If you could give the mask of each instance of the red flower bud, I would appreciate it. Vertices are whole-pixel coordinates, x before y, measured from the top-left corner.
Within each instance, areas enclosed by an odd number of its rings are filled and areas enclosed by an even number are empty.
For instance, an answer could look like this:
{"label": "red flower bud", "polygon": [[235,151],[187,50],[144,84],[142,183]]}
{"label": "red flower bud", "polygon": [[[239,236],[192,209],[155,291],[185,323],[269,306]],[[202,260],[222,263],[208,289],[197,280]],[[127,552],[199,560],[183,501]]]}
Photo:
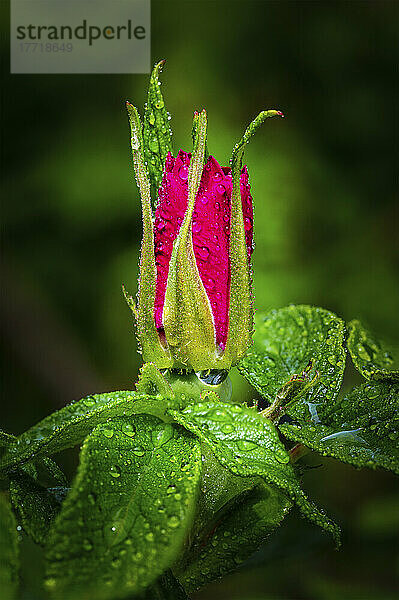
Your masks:
{"label": "red flower bud", "polygon": [[[195,202],[192,225],[192,237],[195,257],[199,274],[209,300],[214,322],[216,344],[223,352],[227,339],[230,293],[230,259],[229,255],[232,182],[231,168],[222,166],[210,155],[203,169],[200,185]],[[155,214],[154,232],[157,275],[154,317],[157,330],[163,335],[163,311],[169,266],[173,245],[187,209],[188,185],[187,181],[191,154],[181,150],[175,159],[169,152],[166,162],[161,186],[158,193],[159,201]],[[247,168],[243,167],[240,179],[241,195],[247,251],[249,259],[252,252],[253,228],[253,210]]]}

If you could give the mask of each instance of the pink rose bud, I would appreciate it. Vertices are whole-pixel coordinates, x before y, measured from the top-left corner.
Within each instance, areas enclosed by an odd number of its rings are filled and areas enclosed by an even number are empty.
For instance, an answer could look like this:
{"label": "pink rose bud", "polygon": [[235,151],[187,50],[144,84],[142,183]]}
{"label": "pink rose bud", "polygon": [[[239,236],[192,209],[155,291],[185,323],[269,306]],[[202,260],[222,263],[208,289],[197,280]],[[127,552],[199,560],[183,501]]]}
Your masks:
{"label": "pink rose bud", "polygon": [[252,341],[253,321],[252,281],[250,260],[253,248],[253,209],[247,168],[242,166],[242,158],[245,144],[267,117],[284,116],[278,111],[264,111],[250,124],[243,137],[234,149],[230,167],[221,167],[213,156],[206,157],[207,120],[205,111],[194,114],[194,147],[191,153],[180,150],[175,158],[170,151],[163,154],[166,158],[163,173],[159,173],[158,201],[153,219],[150,195],[150,184],[144,159],[146,155],[140,119],[135,107],[128,105],[132,136],[133,161],[143,207],[143,238],[141,251],[139,289],[137,306],[131,304],[136,316],[138,337],[144,362],[153,362],[159,368],[178,368],[205,371],[217,369],[227,370],[243,357]]}

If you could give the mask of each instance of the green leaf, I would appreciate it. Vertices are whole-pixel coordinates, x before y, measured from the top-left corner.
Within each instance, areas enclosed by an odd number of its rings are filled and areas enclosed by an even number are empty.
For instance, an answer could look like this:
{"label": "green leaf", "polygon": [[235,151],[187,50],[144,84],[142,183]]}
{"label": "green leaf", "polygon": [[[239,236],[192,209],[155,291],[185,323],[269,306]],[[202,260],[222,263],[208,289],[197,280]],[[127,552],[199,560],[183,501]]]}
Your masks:
{"label": "green leaf", "polygon": [[256,388],[259,393],[272,403],[277,393],[294,374],[302,372],[312,359],[320,377],[309,391],[286,410],[289,415],[305,422],[313,421],[318,422],[325,408],[338,394],[342,381],[345,364],[345,350],[343,346],[344,332],[344,323],[340,318],[325,309],[302,305],[290,306],[267,313],[256,313],[254,343],[238,367],[242,375]]}
{"label": "green leaf", "polygon": [[388,348],[374,337],[358,320],[353,320],[348,324],[349,334],[347,342],[347,346],[354,364],[357,369],[366,379],[373,380],[388,380],[399,381],[399,370],[392,369],[393,359]]}
{"label": "green leaf", "polygon": [[165,410],[170,406],[170,401],[158,396],[150,396],[138,394],[132,391],[119,391],[89,396],[69,405],[50,415],[18,437],[14,443],[8,446],[0,462],[0,469],[13,470],[19,465],[45,453],[53,454],[80,443],[98,424],[104,422],[113,417],[143,413],[149,413],[161,417],[165,414]]}
{"label": "green leaf", "polygon": [[[37,544],[44,544],[50,525],[60,508],[61,502],[65,493],[65,476],[54,461],[47,457],[40,457],[33,461],[21,465],[14,471],[10,472],[10,497],[14,511],[25,531]],[[1,431],[0,443],[5,447],[16,442],[17,437]]]}
{"label": "green leaf", "polygon": [[16,596],[18,588],[19,556],[17,525],[9,503],[5,495],[0,493],[0,588],[3,600],[13,600]]}
{"label": "green leaf", "polygon": [[174,576],[170,570],[167,570],[157,581],[143,596],[140,596],[140,600],[189,600],[189,599],[180,583]]}
{"label": "green leaf", "polygon": [[244,492],[231,503],[230,510],[217,518],[216,526],[208,533],[206,538],[199,536],[193,541],[192,548],[188,556],[184,567],[175,572],[187,591],[193,591],[213,580],[236,569],[238,565],[251,556],[261,545],[265,543],[268,537],[280,524],[289,510],[291,503],[287,497],[272,487],[259,483],[254,489]]}
{"label": "green leaf", "polygon": [[232,405],[224,403],[205,402],[186,407],[183,411],[168,410],[175,420],[208,444],[218,460],[233,473],[240,476],[261,476],[266,482],[276,486],[285,492],[298,506],[305,516],[332,534],[339,544],[339,528],[331,521],[306,496],[299,484],[293,468],[289,463],[289,456],[284,447],[273,424],[254,410],[238,405]]}
{"label": "green leaf", "polygon": [[201,470],[201,454],[198,440],[174,424],[167,424],[152,416],[146,415],[115,420],[97,427],[86,439],[82,449],[77,476],[50,533],[47,546],[48,574],[48,587],[63,598],[93,598],[97,600],[120,598],[142,591],[172,565],[181,551],[192,520]]}
{"label": "green leaf", "polygon": [[62,502],[67,492],[67,488],[58,486],[53,488],[47,488],[40,485],[35,479],[35,477],[28,474],[32,469],[32,463],[26,463],[18,473],[16,473],[10,483],[10,497],[17,517],[24,530],[37,544],[44,545],[46,541],[51,524],[60,510]]}
{"label": "green leaf", "polygon": [[159,75],[166,60],[163,60],[155,65],[150,78],[147,103],[145,107],[144,118],[143,136],[144,142],[144,158],[147,164],[149,174],[151,182],[152,194],[153,198],[156,198],[157,191],[161,184],[164,167],[168,152],[173,153],[172,142],[171,143],[172,132],[169,124],[170,116],[166,110],[163,97],[160,86]]}
{"label": "green leaf", "polygon": [[355,388],[341,400],[336,402],[330,409],[329,414],[324,417],[321,424],[304,424],[300,425],[290,424],[283,424],[278,427],[282,433],[290,439],[301,443],[325,456],[330,456],[357,467],[384,468],[399,473],[399,450],[398,446],[399,430],[399,385],[385,382],[369,382]]}

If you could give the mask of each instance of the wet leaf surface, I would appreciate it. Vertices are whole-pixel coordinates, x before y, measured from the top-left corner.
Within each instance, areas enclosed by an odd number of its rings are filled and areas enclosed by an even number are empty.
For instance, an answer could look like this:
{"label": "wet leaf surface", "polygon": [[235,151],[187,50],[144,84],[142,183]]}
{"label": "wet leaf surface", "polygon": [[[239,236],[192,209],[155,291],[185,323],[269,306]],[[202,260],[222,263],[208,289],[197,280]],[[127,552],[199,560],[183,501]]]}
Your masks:
{"label": "wet leaf surface", "polygon": [[145,415],[116,420],[99,426],[87,437],[83,446],[77,476],[50,533],[47,549],[48,573],[47,586],[57,597],[85,599],[95,597],[100,600],[110,598],[123,598],[143,590],[154,582],[176,559],[180,552],[192,521],[201,470],[201,454],[198,440],[177,425],[164,423],[154,417]]}
{"label": "wet leaf surface", "polygon": [[364,378],[372,380],[386,380],[399,381],[399,370],[393,368],[394,362],[388,347],[378,340],[357,320],[352,320],[348,326],[349,334],[347,344],[353,363]]}
{"label": "wet leaf surface", "polygon": [[344,334],[344,323],[340,318],[325,309],[302,305],[292,306],[265,313],[256,313],[254,343],[238,367],[241,373],[269,403],[273,402],[276,394],[293,375],[301,373],[312,359],[320,376],[313,386],[286,411],[292,417],[306,421],[320,419],[329,402],[337,396],[341,386],[345,364],[346,354],[343,346]]}
{"label": "wet leaf surface", "polygon": [[383,468],[399,473],[399,384],[390,384],[386,382],[369,382],[355,388],[342,399],[333,404],[323,419],[323,423],[311,424],[281,424],[279,429],[290,439],[301,443],[325,456],[331,456],[340,460],[358,467]]}
{"label": "wet leaf surface", "polygon": [[9,503],[5,495],[0,493],[0,588],[2,596],[5,600],[15,600],[18,589],[19,557],[17,524]]}
{"label": "wet leaf surface", "polygon": [[186,407],[183,411],[169,410],[175,420],[208,444],[215,455],[222,465],[238,476],[260,476],[268,483],[276,486],[288,495],[297,505],[305,516],[333,535],[338,543],[339,537],[339,528],[319,509],[309,500],[301,488],[293,468],[289,462],[289,457],[274,425],[255,411],[238,405],[232,405],[219,402],[204,402]]}
{"label": "wet leaf surface", "polygon": [[164,60],[155,65],[150,78],[147,103],[145,107],[143,132],[144,150],[144,158],[146,162],[151,183],[152,193],[156,205],[156,193],[161,184],[165,163],[168,152],[173,153],[172,142],[171,143],[172,133],[169,122],[170,116],[166,109],[161,89],[161,84],[159,80],[159,74],[163,66]]}
{"label": "wet leaf surface", "polygon": [[150,396],[136,393],[132,391],[118,391],[108,393],[93,395],[68,405],[50,415],[21,435],[12,444],[8,445],[2,457],[0,464],[1,469],[9,471],[43,453],[52,454],[79,444],[98,424],[114,417],[144,413],[148,413],[161,417],[170,405],[170,401],[158,396]]}
{"label": "wet leaf surface", "polygon": [[268,536],[279,526],[289,510],[291,503],[288,498],[277,490],[260,482],[254,489],[245,491],[231,503],[230,510],[226,512],[217,519],[214,529],[208,532],[206,537],[196,539],[184,565],[177,572],[179,579],[188,591],[194,591],[209,582],[233,571],[267,541]]}

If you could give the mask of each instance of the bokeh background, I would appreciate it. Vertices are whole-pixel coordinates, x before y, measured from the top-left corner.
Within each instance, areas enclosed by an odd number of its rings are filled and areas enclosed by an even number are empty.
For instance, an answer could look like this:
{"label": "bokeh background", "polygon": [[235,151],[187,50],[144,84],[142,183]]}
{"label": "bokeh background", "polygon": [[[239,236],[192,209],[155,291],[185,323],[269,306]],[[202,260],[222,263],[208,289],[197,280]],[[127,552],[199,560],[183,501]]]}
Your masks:
{"label": "bokeh background", "polygon": [[[399,324],[397,186],[398,114],[396,110],[398,3],[383,1],[152,1],[152,59],[167,58],[162,87],[172,118],[175,148],[190,149],[192,111],[206,107],[209,115],[209,149],[223,165],[248,122],[263,108],[283,109],[287,119],[267,121],[245,152],[255,205],[256,247],[254,256],[256,307],[266,310],[293,302],[321,305],[348,319],[360,316],[381,337],[398,346]],[[8,59],[8,4],[2,0],[2,121],[3,245],[1,310],[3,379],[1,428],[17,434],[53,410],[88,393],[132,387],[140,364],[130,313],[121,294],[121,282],[135,293],[141,228],[140,203],[131,168],[128,125],[123,103],[128,98],[140,107],[144,104],[148,75],[10,75]],[[328,538],[293,513],[273,539],[237,573],[209,586],[194,597],[198,600],[222,598],[237,600],[378,600],[394,598],[397,558],[398,498],[393,476],[380,472],[359,471],[332,461],[311,457],[310,464],[320,467],[306,473],[303,486],[343,524],[344,548],[337,554]],[[44,599],[37,582],[41,567],[40,553],[24,541],[29,560],[24,569],[24,599]],[[77,462],[73,451],[60,459],[70,474]],[[248,393],[237,375],[235,389]]]}

